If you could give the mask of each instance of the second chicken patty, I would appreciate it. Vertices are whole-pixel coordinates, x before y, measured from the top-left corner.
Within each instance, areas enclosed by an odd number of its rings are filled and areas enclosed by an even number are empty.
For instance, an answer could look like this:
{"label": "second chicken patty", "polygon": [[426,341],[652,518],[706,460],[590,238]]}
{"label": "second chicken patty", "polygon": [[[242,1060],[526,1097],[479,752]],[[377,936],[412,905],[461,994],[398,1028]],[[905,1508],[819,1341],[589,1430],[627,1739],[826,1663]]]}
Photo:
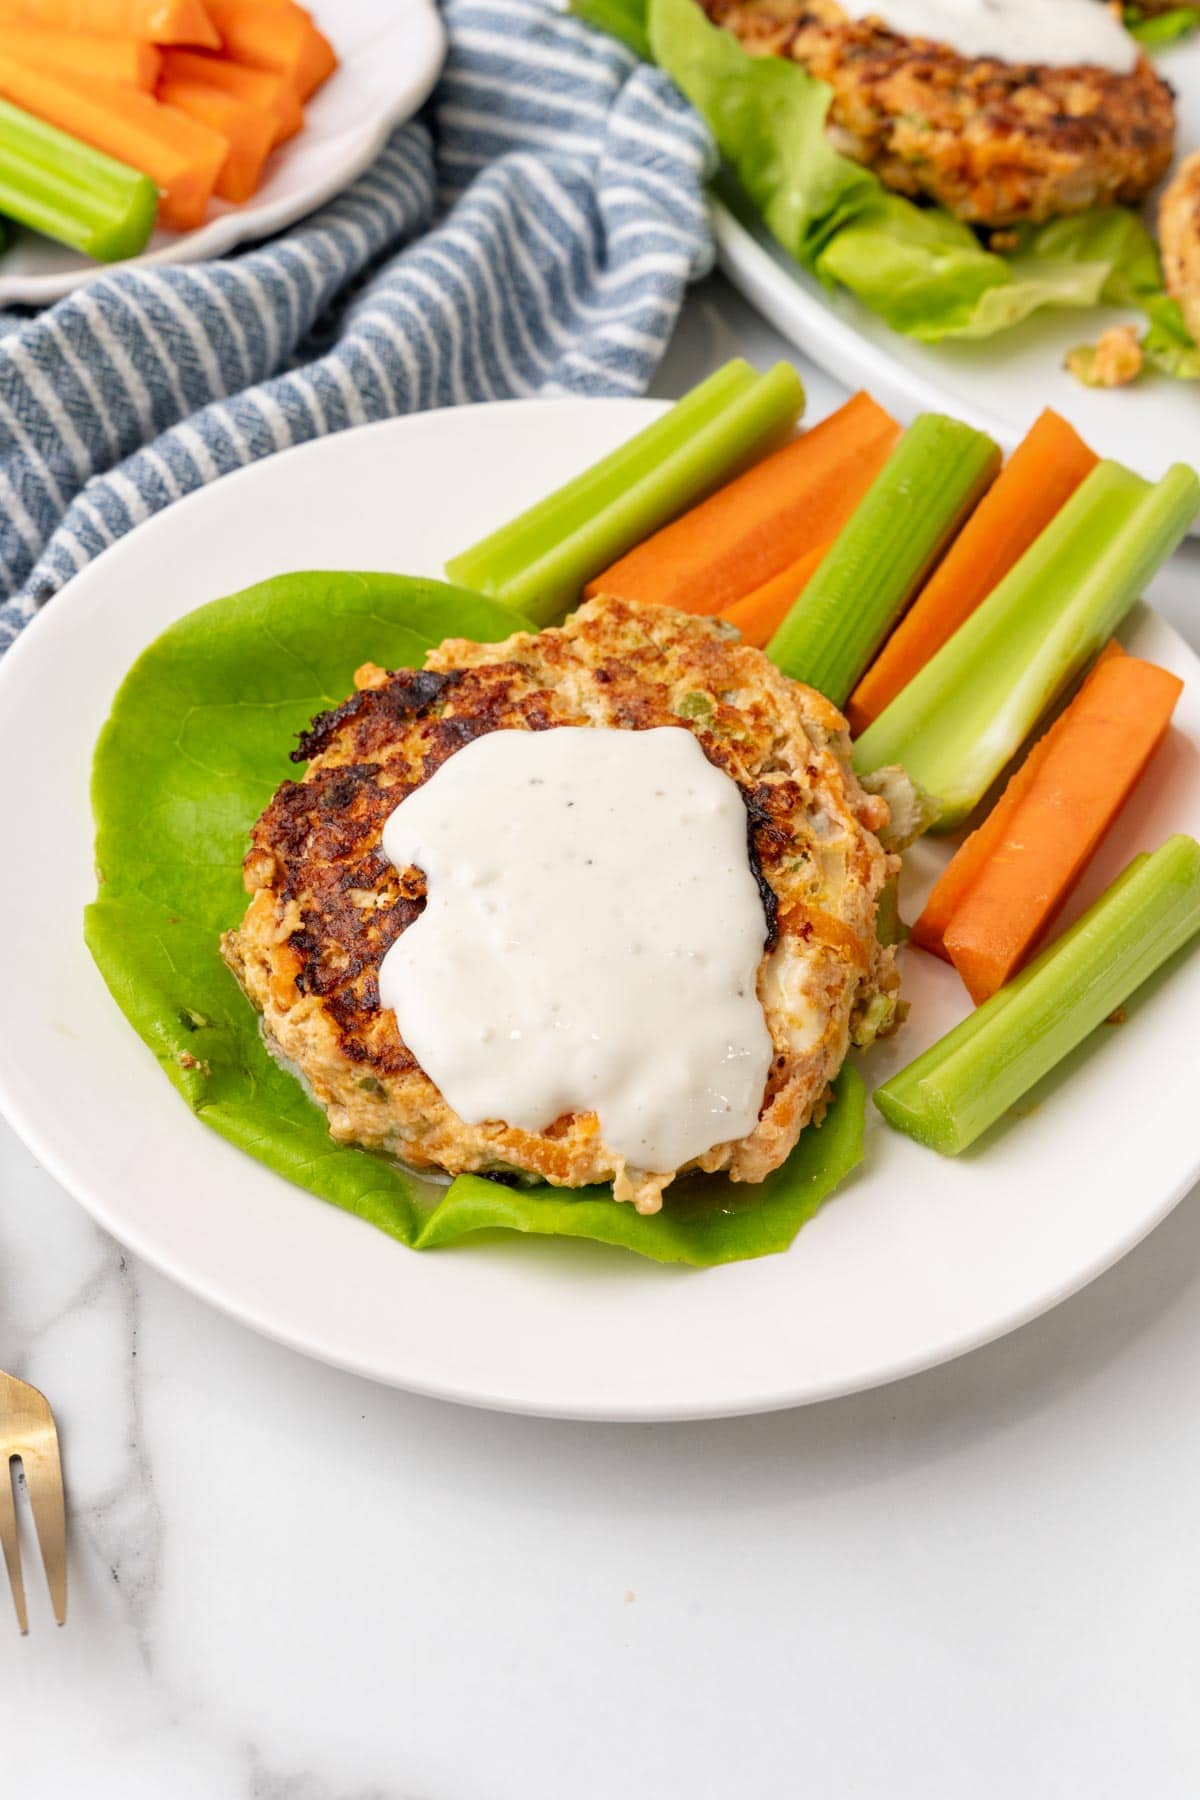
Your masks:
{"label": "second chicken patty", "polygon": [[751,55],[789,57],[834,91],[827,127],[839,151],[873,168],[885,185],[904,196],[932,199],[969,224],[998,228],[1040,221],[1107,203],[1138,203],[1165,176],[1174,149],[1175,115],[1172,91],[1143,56],[1129,75],[1098,68],[1019,64],[963,57],[945,45],[898,35],[872,19],[852,21],[833,0],[702,0],[709,19],[733,33]]}

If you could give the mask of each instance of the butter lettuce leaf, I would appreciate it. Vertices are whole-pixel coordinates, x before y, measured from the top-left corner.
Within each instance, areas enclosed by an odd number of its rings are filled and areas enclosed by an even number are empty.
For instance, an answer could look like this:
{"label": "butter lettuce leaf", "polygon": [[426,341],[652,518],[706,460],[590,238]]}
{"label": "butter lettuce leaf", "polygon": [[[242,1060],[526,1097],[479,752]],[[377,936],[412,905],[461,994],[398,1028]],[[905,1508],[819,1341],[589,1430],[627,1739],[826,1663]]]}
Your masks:
{"label": "butter lettuce leaf", "polygon": [[1088,308],[1108,302],[1121,268],[1119,253],[1128,248],[1132,233],[1112,230],[1114,223],[1134,228],[1152,249],[1148,235],[1134,216],[1118,208],[1104,209],[1013,234],[1017,241],[1013,252],[1003,257],[985,249],[972,229],[942,210],[918,208],[898,195],[884,194],[836,235],[814,264],[814,272],[827,283],[841,283],[896,330],[925,342],[992,338],[1046,307]]}
{"label": "butter lettuce leaf", "polygon": [[641,1217],[602,1188],[576,1192],[467,1176],[447,1186],[419,1178],[379,1154],[335,1144],[300,1081],[268,1054],[253,1011],[219,956],[218,938],[245,910],[240,866],[252,824],[280,782],[297,773],[287,758],[297,731],[352,690],[354,668],[368,659],[393,668],[420,665],[428,648],[450,635],[495,642],[528,623],[498,602],[442,583],[380,574],[310,573],[284,576],[193,611],[170,628],[143,653],[124,681],[97,746],[92,785],[99,891],[84,920],[87,944],[117,1004],[189,1107],[209,1127],[290,1181],[368,1221],[415,1250],[445,1245],[491,1229],[595,1239],[659,1260],[702,1266],[780,1251],[861,1158],[865,1092],[857,1075],[847,1069],[821,1129],[806,1131],[788,1163],[761,1186],[737,1186],[715,1176],[682,1183],[655,1217]]}
{"label": "butter lettuce leaf", "polygon": [[1107,269],[1101,299],[1109,304],[1143,312],[1149,324],[1140,344],[1148,364],[1165,374],[1179,380],[1200,380],[1200,351],[1187,330],[1180,307],[1163,289],[1157,246],[1140,220],[1125,208],[1110,207],[1051,222],[1029,236],[1038,254],[1050,260],[1076,258]]}
{"label": "butter lettuce leaf", "polygon": [[1124,6],[1125,27],[1145,48],[1152,50],[1165,47],[1194,32],[1200,25],[1200,9],[1190,5],[1183,5],[1160,12],[1146,12],[1137,3]]}
{"label": "butter lettuce leaf", "polygon": [[924,342],[991,339],[1045,308],[1129,307],[1146,313],[1149,328],[1142,344],[1149,364],[1167,375],[1194,380],[1200,359],[1176,305],[1165,295],[1154,241],[1137,215],[1121,207],[1104,207],[1014,232],[1002,255],[987,247],[976,232],[941,208],[918,205],[885,189],[875,174],[836,150],[825,130],[832,90],[789,59],[750,56],[731,33],[711,24],[695,0],[573,0],[573,11],[600,28],[614,30],[634,49],[647,44],[654,61],[671,77],[710,127],[737,195],[796,261],[828,287],[844,287],[895,330]]}

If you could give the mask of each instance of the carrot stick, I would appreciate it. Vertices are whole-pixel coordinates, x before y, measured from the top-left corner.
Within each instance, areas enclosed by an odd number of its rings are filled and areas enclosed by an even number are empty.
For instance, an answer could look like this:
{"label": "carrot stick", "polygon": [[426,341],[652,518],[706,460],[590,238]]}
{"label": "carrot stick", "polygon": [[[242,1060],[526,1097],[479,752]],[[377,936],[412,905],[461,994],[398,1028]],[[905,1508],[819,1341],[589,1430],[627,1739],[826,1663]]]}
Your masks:
{"label": "carrot stick", "polygon": [[228,152],[228,139],[212,129],[135,89],[101,81],[68,81],[5,58],[0,58],[0,94],[15,104],[150,177],[160,189],[159,223],[173,229],[188,230],[201,223],[207,203]]}
{"label": "carrot stick", "polygon": [[1047,408],[1039,417],[851,696],[846,710],[855,735],[865,730],[1007,574],[1099,461],[1065,420]]}
{"label": "carrot stick", "polygon": [[132,37],[111,37],[82,32],[68,32],[0,17],[0,55],[70,78],[93,77],[120,82],[152,93],[160,72],[161,54],[151,43]]}
{"label": "carrot stick", "polygon": [[911,928],[911,942],[949,962],[951,958],[944,938],[958,910],[993,853],[1002,845],[1018,806],[1031,787],[1048,752],[1053,736],[1053,726],[1031,749],[1006,786],[1003,793],[982,824],[964,840],[933,889],[922,912]]}
{"label": "carrot stick", "polygon": [[222,42],[202,0],[0,0],[0,18],[7,22],[25,22],[71,33],[91,33],[115,37],[131,37],[157,44],[194,44],[216,49]]}
{"label": "carrot stick", "polygon": [[238,61],[282,73],[291,80],[301,100],[306,99],[337,67],[337,57],[327,39],[318,31],[308,14],[291,0],[210,0],[210,13],[222,39],[225,52]]}
{"label": "carrot stick", "polygon": [[234,204],[250,199],[258,187],[265,162],[274,142],[275,118],[230,94],[204,84],[165,77],[159,84],[157,92],[159,100],[221,133],[228,141],[228,154],[216,180],[215,193]]}
{"label": "carrot stick", "polygon": [[610,593],[628,600],[654,602],[697,613],[713,614],[756,590],[819,543],[827,543],[867,491],[899,437],[899,427],[866,393],[859,393],[825,421],[788,443],[627,554],[589,584],[584,594]]}
{"label": "carrot stick", "polygon": [[[965,838],[929,895],[923,911],[911,928],[910,937],[915,944],[947,961],[952,960],[944,938],[949,926],[988,862],[1007,838],[1020,804],[1030,790],[1067,716],[1067,708],[1031,747],[980,826]],[[1126,656],[1118,640],[1108,641],[1076,695],[1079,700],[1103,663]]]}
{"label": "carrot stick", "polygon": [[300,129],[303,113],[299,97],[288,78],[274,71],[257,68],[202,52],[170,49],[163,52],[162,76],[166,79],[200,83],[228,94],[272,116],[275,122],[274,145],[287,140]]}
{"label": "carrot stick", "polygon": [[1007,831],[957,909],[944,936],[947,951],[977,1006],[1003,987],[1034,951],[1163,739],[1183,684],[1174,674],[1138,659],[1123,656],[1100,663],[1057,724],[1051,744],[1011,817]]}
{"label": "carrot stick", "polygon": [[805,552],[795,561],[747,595],[728,606],[718,615],[721,619],[738,627],[746,643],[759,648],[764,647],[802,592],[830,548],[831,539]]}

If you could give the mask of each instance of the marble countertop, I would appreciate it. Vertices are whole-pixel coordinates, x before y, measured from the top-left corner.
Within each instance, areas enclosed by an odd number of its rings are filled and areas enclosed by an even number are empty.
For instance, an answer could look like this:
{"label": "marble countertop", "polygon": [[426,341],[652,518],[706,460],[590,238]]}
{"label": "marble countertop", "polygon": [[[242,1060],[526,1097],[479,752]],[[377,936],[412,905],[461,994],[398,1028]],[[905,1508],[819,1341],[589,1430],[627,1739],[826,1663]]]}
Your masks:
{"label": "marble countertop", "polygon": [[[31,1635],[19,1639],[0,1591],[0,1711],[4,1782],[30,1800],[611,1800],[801,1795],[889,1800],[1011,1800],[1012,1795],[1193,1800],[1200,1787],[1195,1715],[1195,1626],[1200,1579],[1200,1211],[1192,1198],[1117,1268],[1040,1322],[955,1364],[868,1395],[786,1415],[676,1427],[577,1426],[477,1413],[380,1389],[307,1361],[238,1327],[136,1262],[105,1238],[0,1124],[0,1366],[43,1386],[58,1410],[71,1503],[70,1620],[59,1632],[30,1557]],[[675,394],[730,354],[791,354],[717,278],[693,294],[657,388]],[[1200,545],[1188,546],[1157,591],[1164,610],[1200,649]],[[814,406],[838,390],[806,368]]]}

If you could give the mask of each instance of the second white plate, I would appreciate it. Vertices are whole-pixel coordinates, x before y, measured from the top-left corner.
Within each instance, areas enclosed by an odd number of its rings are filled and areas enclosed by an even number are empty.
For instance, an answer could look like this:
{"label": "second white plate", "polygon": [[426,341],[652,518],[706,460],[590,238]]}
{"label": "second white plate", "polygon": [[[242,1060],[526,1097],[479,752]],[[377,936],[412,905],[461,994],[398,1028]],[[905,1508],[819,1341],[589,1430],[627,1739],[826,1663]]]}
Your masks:
{"label": "second white plate", "polygon": [[338,52],[340,66],[306,106],[303,130],[271,155],[260,191],[241,206],[213,200],[207,222],[185,234],[156,230],[145,254],[118,264],[97,263],[64,246],[30,232],[17,230],[12,244],[0,255],[0,304],[46,304],[117,268],[198,262],[220,256],[239,244],[264,238],[307,215],[350,184],[378,155],[391,131],[412,116],[428,96],[440,70],[445,48],[444,30],[434,0],[321,0],[310,9]]}

